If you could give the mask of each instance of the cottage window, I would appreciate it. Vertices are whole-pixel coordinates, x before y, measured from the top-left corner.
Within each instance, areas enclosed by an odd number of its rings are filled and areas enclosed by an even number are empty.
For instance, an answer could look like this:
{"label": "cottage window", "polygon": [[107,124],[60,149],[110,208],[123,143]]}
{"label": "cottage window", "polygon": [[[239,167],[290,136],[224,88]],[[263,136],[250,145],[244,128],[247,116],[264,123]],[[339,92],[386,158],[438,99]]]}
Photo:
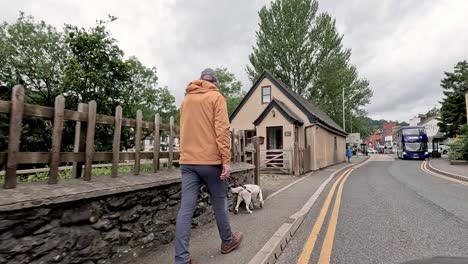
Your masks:
{"label": "cottage window", "polygon": [[264,86],[266,87],[262,87],[262,104],[269,103],[271,102],[271,87],[269,86]]}

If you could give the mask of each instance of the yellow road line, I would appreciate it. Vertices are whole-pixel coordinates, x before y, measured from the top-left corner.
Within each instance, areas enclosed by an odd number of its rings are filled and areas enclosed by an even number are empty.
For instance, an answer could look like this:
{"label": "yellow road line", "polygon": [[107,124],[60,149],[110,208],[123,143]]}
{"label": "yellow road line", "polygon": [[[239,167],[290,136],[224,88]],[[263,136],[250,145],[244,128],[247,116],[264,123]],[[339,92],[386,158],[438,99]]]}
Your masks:
{"label": "yellow road line", "polygon": [[428,165],[428,161],[423,161],[421,165],[421,170],[422,170],[427,173],[433,176],[447,180],[453,182],[466,186],[468,186],[468,182],[466,182],[459,180],[446,176],[439,174],[429,170],[427,167]]}
{"label": "yellow road line", "polygon": [[319,215],[309,236],[304,246],[300,256],[296,264],[308,264],[316,242],[318,236],[329,208],[333,195],[335,191],[336,187],[341,180],[353,170],[349,169],[339,177],[335,182],[330,190],[326,199],[323,205]]}
{"label": "yellow road line", "polygon": [[333,245],[336,229],[338,218],[341,201],[343,189],[345,183],[352,171],[350,171],[344,178],[341,182],[339,187],[337,193],[332,213],[329,222],[327,231],[322,247],[318,264],[329,264],[331,257]]}

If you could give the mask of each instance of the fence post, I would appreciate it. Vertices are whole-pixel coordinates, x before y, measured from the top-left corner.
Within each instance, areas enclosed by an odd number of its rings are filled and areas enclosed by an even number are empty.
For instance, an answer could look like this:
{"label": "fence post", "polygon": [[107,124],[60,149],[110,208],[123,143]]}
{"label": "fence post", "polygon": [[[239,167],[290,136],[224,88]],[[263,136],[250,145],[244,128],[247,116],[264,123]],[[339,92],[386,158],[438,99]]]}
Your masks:
{"label": "fence post", "polygon": [[115,112],[115,123],[114,132],[113,145],[112,166],[112,172],[111,177],[115,178],[116,177],[118,176],[118,167],[120,151],[121,132],[122,120],[122,108],[121,106],[117,106]]}
{"label": "fence post", "polygon": [[233,162],[237,162],[237,156],[236,145],[237,147],[236,142],[236,136],[235,129],[232,129],[231,134],[231,146],[232,158]]}
{"label": "fence post", "polygon": [[300,153],[299,166],[299,171],[300,171],[299,175],[303,174],[304,168],[304,149],[302,148],[300,148],[299,153]]}
{"label": "fence post", "polygon": [[157,172],[159,169],[160,164],[159,162],[160,142],[160,118],[159,113],[155,115],[154,122],[154,128],[153,135],[154,139],[153,144],[153,172]]}
{"label": "fence post", "polygon": [[258,137],[254,137],[253,136],[252,141],[254,147],[253,164],[254,166],[255,164],[254,175],[254,184],[259,185],[260,185],[260,144],[259,139]]}
{"label": "fence post", "polygon": [[241,142],[242,137],[241,130],[239,130],[238,133],[238,140],[237,144],[238,148],[237,146],[238,156],[238,162],[242,162],[242,140]]}
{"label": "fence post", "polygon": [[93,100],[89,102],[88,111],[87,133],[86,136],[86,146],[85,167],[85,171],[84,180],[86,181],[90,181],[92,176],[92,166],[94,158],[94,150],[95,152],[94,145],[95,136],[96,118],[96,107],[97,109],[96,102]]}
{"label": "fence post", "polygon": [[174,139],[174,118],[172,115],[170,118],[170,127],[169,144],[169,150],[168,165],[168,169],[171,169],[173,166],[173,157]]}
{"label": "fence post", "polygon": [[55,98],[54,115],[53,127],[52,142],[52,149],[51,154],[50,169],[48,183],[51,184],[56,184],[58,181],[58,177],[59,173],[58,169],[60,162],[60,152],[61,148],[62,136],[64,121],[64,113],[65,101],[64,96],[60,95]]}
{"label": "fence post", "polygon": [[140,160],[141,144],[142,116],[142,112],[143,111],[139,110],[137,111],[136,120],[135,140],[135,165],[134,172],[135,176],[140,174]]}
{"label": "fence post", "polygon": [[237,134],[235,129],[233,129],[233,147],[232,145],[234,156],[234,162],[238,162],[238,156],[237,145],[238,147],[237,140]]}
{"label": "fence post", "polygon": [[9,129],[7,157],[6,172],[6,176],[4,184],[4,188],[7,189],[16,188],[16,178],[17,160],[17,156],[19,152],[19,148],[21,133],[22,123],[24,108],[24,87],[21,85],[16,85],[13,89],[11,102],[10,123]]}
{"label": "fence post", "polygon": [[294,172],[294,148],[292,147],[290,147],[289,152],[289,174],[293,174]]}
{"label": "fence post", "polygon": [[293,161],[294,167],[293,165],[294,170],[294,174],[296,175],[300,175],[299,168],[299,151],[298,144],[296,143],[294,143],[294,150],[293,157]]}
{"label": "fence post", "polygon": [[245,130],[241,130],[242,136],[242,154],[243,160],[240,161],[244,162],[247,162],[246,151],[246,141]]}
{"label": "fence post", "polygon": [[[86,123],[80,122],[82,121],[78,121],[76,122],[75,131],[74,148],[73,152],[85,152],[86,130]],[[80,178],[82,175],[82,169],[84,162],[74,162],[73,165],[72,174],[73,172],[73,178]],[[88,105],[84,103],[79,103],[78,106],[78,112],[88,112]]]}

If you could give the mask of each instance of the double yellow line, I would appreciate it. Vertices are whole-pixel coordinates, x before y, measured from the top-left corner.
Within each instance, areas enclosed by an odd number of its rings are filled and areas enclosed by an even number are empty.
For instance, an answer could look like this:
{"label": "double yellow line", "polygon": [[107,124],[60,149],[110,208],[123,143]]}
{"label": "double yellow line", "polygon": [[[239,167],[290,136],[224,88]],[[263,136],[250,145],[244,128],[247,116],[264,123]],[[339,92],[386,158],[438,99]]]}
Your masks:
{"label": "double yellow line", "polygon": [[329,220],[328,227],[322,246],[318,263],[321,264],[326,264],[330,263],[334,239],[337,223],[343,188],[345,182],[354,169],[352,168],[345,171],[335,182],[330,190],[311,232],[305,244],[302,252],[298,260],[297,264],[308,264],[312,255],[316,241],[319,235],[330,206],[333,196],[338,185],[339,185],[333,209]]}
{"label": "double yellow line", "polygon": [[433,176],[444,179],[450,181],[467,186],[468,186],[468,182],[463,181],[459,180],[446,176],[436,173],[428,169],[428,161],[426,160],[421,163],[421,170]]}

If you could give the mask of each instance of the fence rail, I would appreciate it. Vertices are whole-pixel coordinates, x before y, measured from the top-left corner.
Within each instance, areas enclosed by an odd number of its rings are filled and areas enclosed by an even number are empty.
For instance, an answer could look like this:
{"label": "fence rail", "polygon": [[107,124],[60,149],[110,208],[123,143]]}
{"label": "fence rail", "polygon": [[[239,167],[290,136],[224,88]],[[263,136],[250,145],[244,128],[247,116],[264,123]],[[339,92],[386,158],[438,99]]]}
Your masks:
{"label": "fence rail", "polygon": [[[180,129],[174,123],[174,117],[170,118],[169,124],[162,124],[159,114],[154,115],[154,122],[143,121],[142,112],[138,109],[136,119],[122,117],[122,108],[118,105],[115,110],[115,116],[97,114],[97,106],[95,101],[91,101],[87,104],[79,103],[77,111],[64,108],[65,100],[62,95],[56,96],[54,108],[24,103],[25,90],[22,85],[16,85],[13,89],[11,101],[0,101],[0,113],[5,113],[10,115],[9,123],[8,146],[7,152],[0,152],[0,172],[5,166],[5,174],[4,189],[16,188],[17,180],[17,164],[49,164],[48,168],[42,169],[49,172],[48,184],[57,184],[59,171],[64,169],[60,164],[73,162],[72,173],[75,178],[82,178],[87,181],[91,181],[92,168],[97,166],[92,162],[112,161],[111,168],[111,177],[117,177],[120,161],[134,161],[134,174],[139,176],[141,160],[152,160],[153,173],[160,169],[160,159],[167,159],[167,169],[172,168],[174,160],[179,160],[180,153],[174,149],[175,138]],[[53,119],[51,152],[19,152],[23,116],[29,116]],[[231,153],[233,162],[245,162],[259,165],[259,143],[258,138],[248,139],[252,142],[248,144],[243,130],[237,132],[233,130],[231,134]],[[114,125],[114,132],[112,148],[112,152],[95,152],[95,132],[97,124]],[[76,121],[73,152],[61,152],[62,134],[65,121]],[[135,137],[134,152],[120,152],[121,131],[122,127],[129,127],[134,128]],[[153,135],[153,152],[141,151],[142,129],[147,129]],[[168,151],[161,151],[161,131],[169,132]],[[259,184],[259,166],[255,168],[255,183]]]}
{"label": "fence rail", "polygon": [[[24,104],[24,115],[37,117],[50,118],[54,118],[54,109],[55,108],[29,104]],[[88,116],[87,112],[76,111],[72,110],[64,109],[63,116],[63,120],[68,121],[75,121],[88,122]],[[115,116],[110,116],[96,114],[96,124],[115,125]],[[12,102],[0,100],[0,113],[11,113]],[[136,120],[128,118],[121,118],[121,127],[136,127]],[[141,124],[141,128],[146,129],[154,129],[154,122],[142,121]],[[169,124],[160,124],[160,129],[165,131],[169,131]],[[176,132],[180,132],[177,126],[176,128]]]}
{"label": "fence rail", "polygon": [[[97,106],[95,101],[91,101],[87,104],[80,104],[77,111],[64,109],[65,99],[61,94],[55,98],[55,107],[46,107],[24,103],[25,88],[21,85],[16,85],[13,89],[11,101],[0,101],[0,113],[10,114],[7,152],[0,152],[0,169],[6,165],[4,188],[15,188],[17,183],[17,164],[49,164],[49,184],[56,184],[58,180],[59,164],[67,162],[74,162],[73,171],[74,178],[82,178],[87,181],[91,180],[93,162],[100,161],[112,161],[112,177],[117,177],[119,161],[126,160],[133,160],[135,165],[134,175],[139,175],[141,159],[153,159],[153,172],[158,172],[160,163],[159,159],[163,158],[168,159],[168,168],[172,168],[172,161],[179,158],[179,152],[174,151],[174,139],[179,129],[174,124],[174,117],[170,118],[170,124],[162,124],[158,113],[154,118],[154,122],[142,121],[142,112],[138,109],[136,119],[122,117],[122,108],[117,105],[114,116],[110,116],[97,114]],[[51,152],[19,152],[19,146],[23,119],[24,115],[53,119]],[[96,152],[94,143],[96,124],[114,125],[113,152]],[[60,152],[61,146],[64,121],[76,121],[74,152]],[[122,127],[133,127],[135,134],[135,152],[120,152],[121,131]],[[141,152],[142,129],[149,129],[153,134],[153,152]],[[160,151],[160,131],[169,131],[169,145],[167,153]]]}
{"label": "fence rail", "polygon": [[[39,173],[48,173],[50,170],[50,168],[40,168],[36,169],[32,169],[18,170],[16,171],[17,175],[23,175]],[[111,168],[113,164],[93,164],[93,169],[98,168]],[[123,163],[118,163],[119,167],[124,167],[132,166],[136,165],[132,162],[121,162]],[[57,170],[62,171],[73,170],[73,166],[62,166]],[[160,159],[160,164],[163,164],[167,166],[167,159],[162,159],[161,161]],[[152,164],[152,161],[142,161],[141,164],[144,165],[148,164]],[[4,176],[5,175],[5,171],[0,171],[0,176]]]}

